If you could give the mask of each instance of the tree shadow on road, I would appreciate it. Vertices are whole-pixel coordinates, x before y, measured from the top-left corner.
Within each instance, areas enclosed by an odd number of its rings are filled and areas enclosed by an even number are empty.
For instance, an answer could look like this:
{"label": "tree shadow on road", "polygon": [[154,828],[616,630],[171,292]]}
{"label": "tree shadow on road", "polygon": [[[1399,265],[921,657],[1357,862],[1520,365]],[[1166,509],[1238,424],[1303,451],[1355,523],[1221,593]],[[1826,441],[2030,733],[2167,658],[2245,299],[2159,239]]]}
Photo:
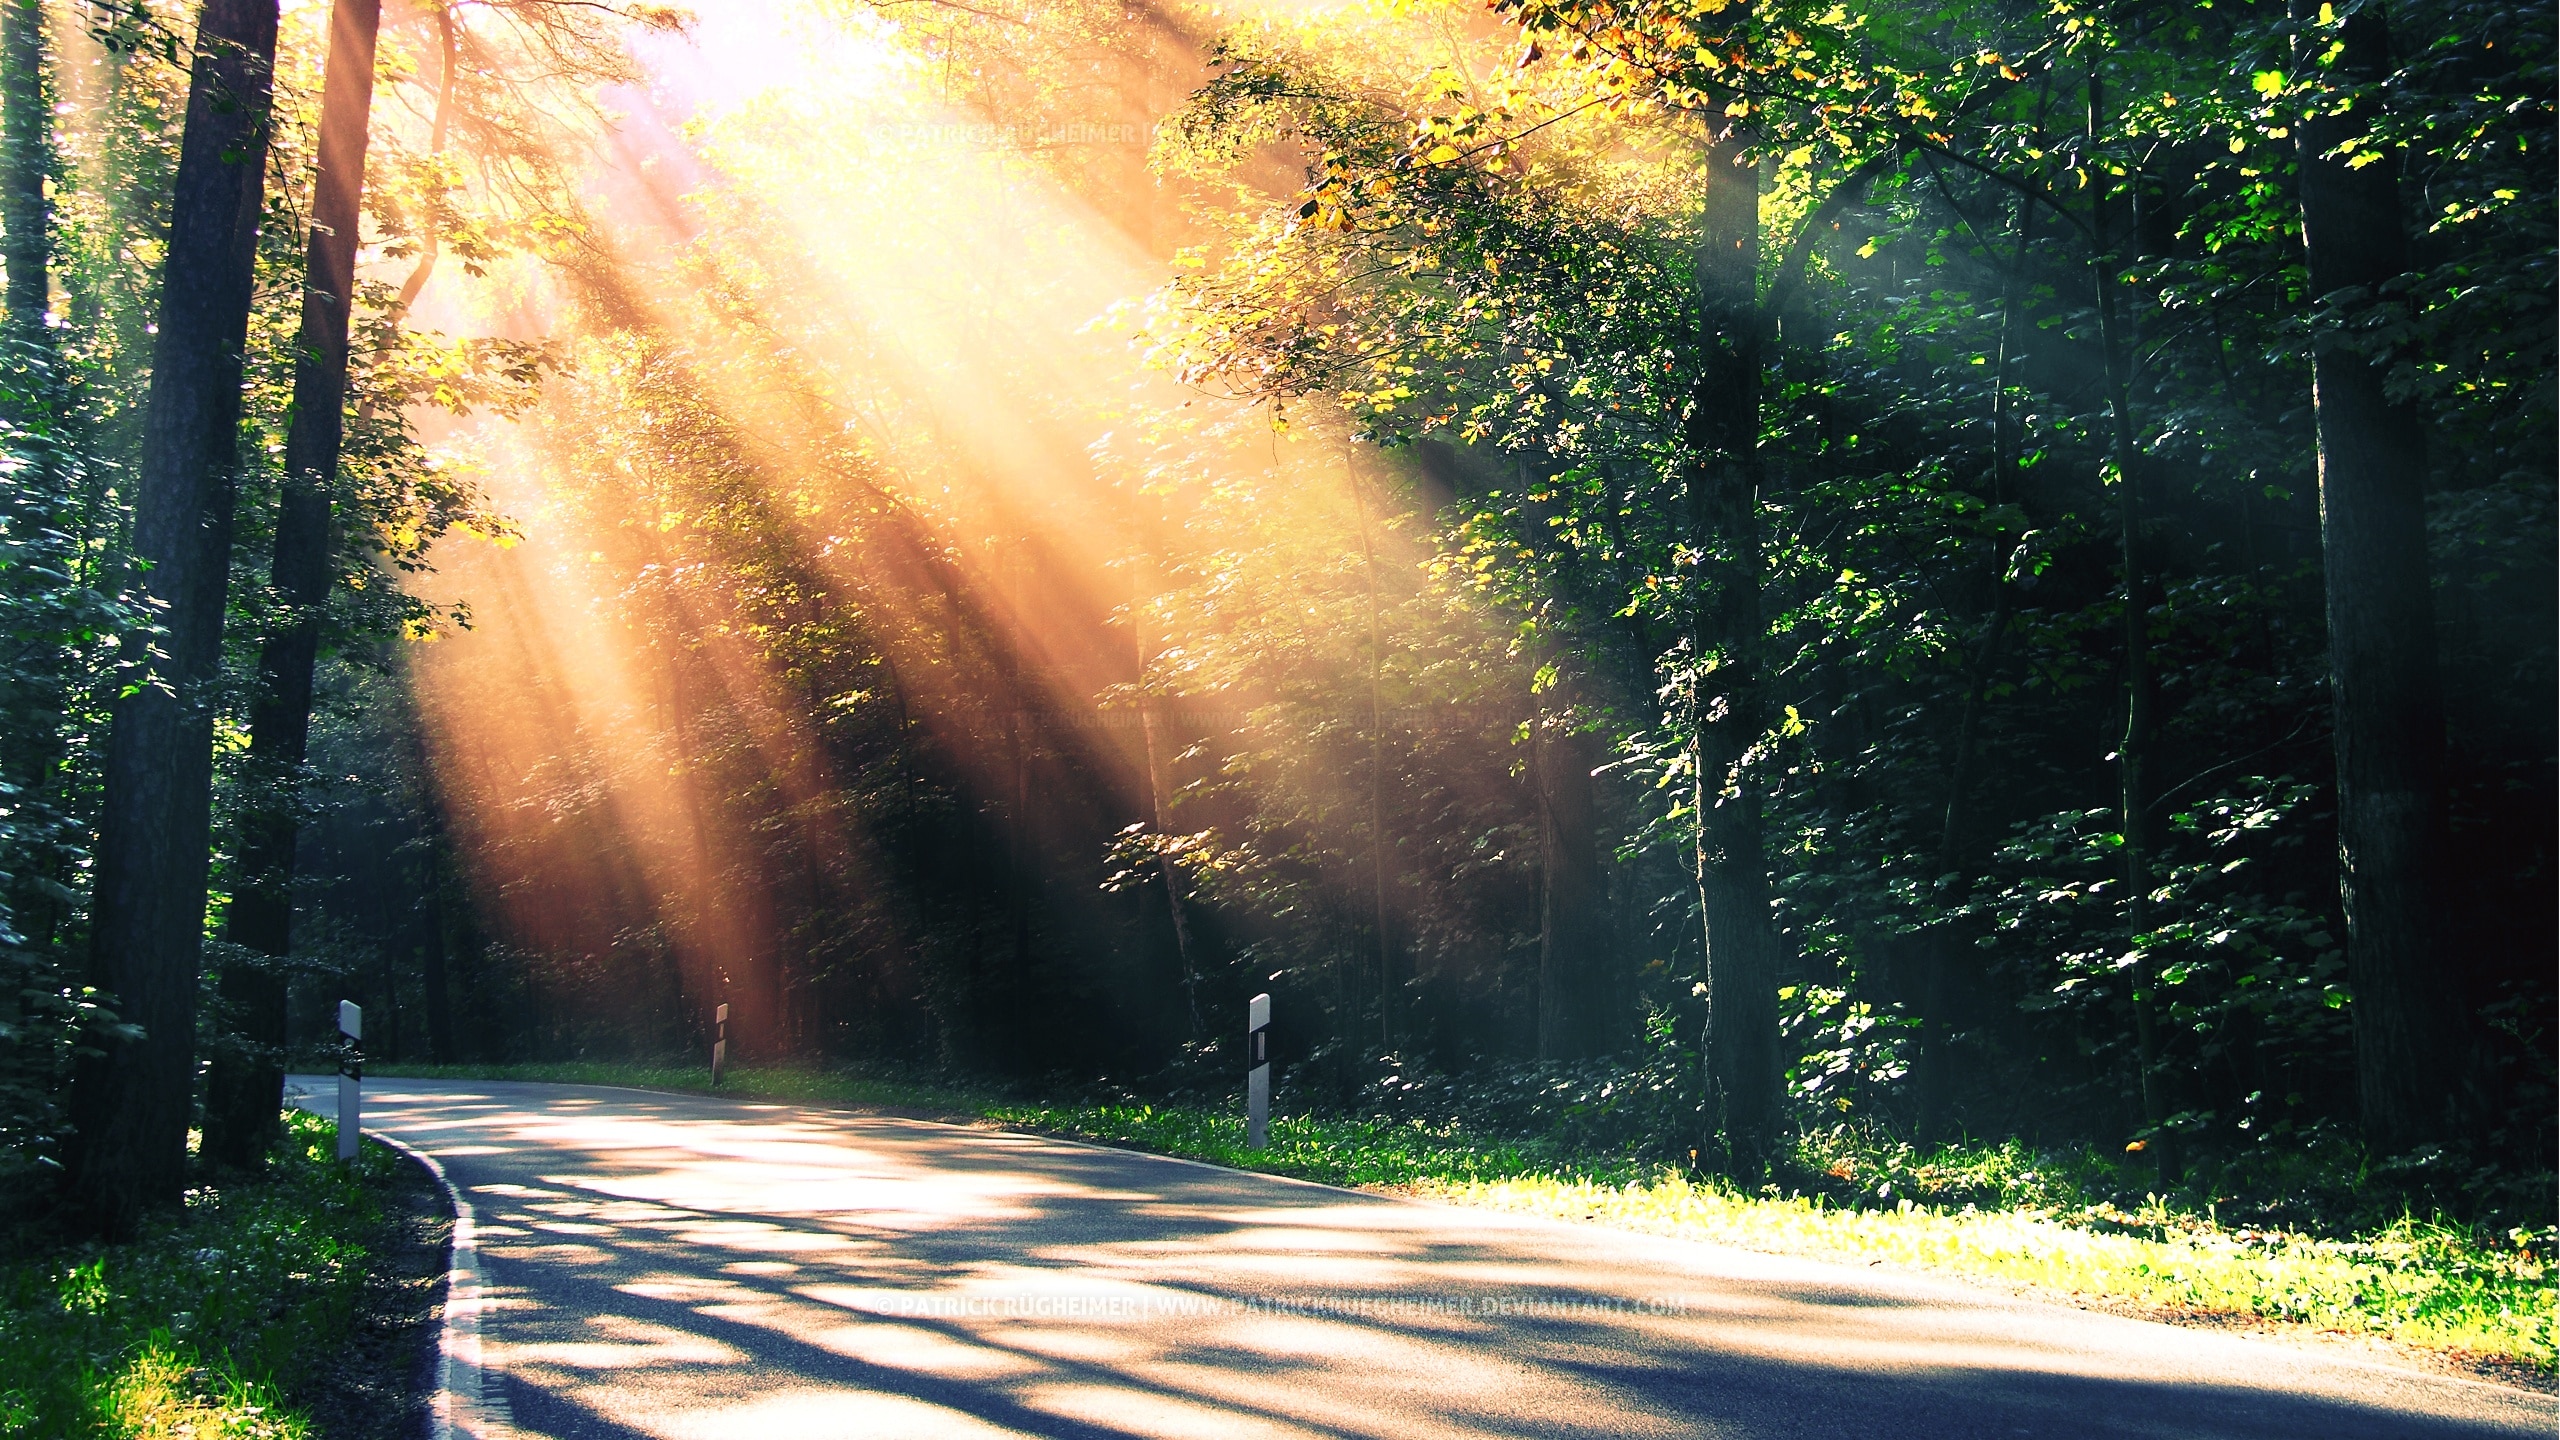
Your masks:
{"label": "tree shadow on road", "polygon": [[378,1097],[378,1124],[441,1157],[477,1213],[488,1302],[483,1342],[520,1434],[571,1437],[957,1434],[1405,1436],[2472,1436],[2550,1433],[2528,1396],[2477,1399],[2478,1420],[2443,1419],[2444,1383],[2389,1373],[2346,1396],[2335,1366],[2280,1347],[1987,1298],[1788,1261],[1372,1197],[1096,1147],[912,1121],[609,1091],[593,1103],[481,1085]]}

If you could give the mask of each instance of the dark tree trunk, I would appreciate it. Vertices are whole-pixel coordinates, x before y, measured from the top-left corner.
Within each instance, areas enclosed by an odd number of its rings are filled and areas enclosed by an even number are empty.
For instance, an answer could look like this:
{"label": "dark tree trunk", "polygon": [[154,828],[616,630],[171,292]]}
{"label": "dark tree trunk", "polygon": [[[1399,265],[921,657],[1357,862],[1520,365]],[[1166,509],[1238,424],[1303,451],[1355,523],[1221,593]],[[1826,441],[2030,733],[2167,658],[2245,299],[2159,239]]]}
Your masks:
{"label": "dark tree trunk", "polygon": [[[2015,591],[2005,577],[2010,555],[2004,551],[1995,560],[1995,604],[1968,671],[1966,689],[1951,747],[1947,805],[1943,813],[1938,858],[1941,876],[1949,876],[1960,897],[1971,865],[1967,808],[1976,735],[1990,673],[2014,614]],[[1943,921],[1925,936],[1927,966],[1920,1001],[1920,1050],[1916,1076],[1916,1137],[1924,1142],[1936,1139],[1944,1126],[1954,1084],[1949,984],[1957,935],[1951,925]]]}
{"label": "dark tree trunk", "polygon": [[452,1007],[453,915],[458,878],[451,873],[451,843],[439,802],[435,766],[423,734],[424,717],[411,713],[408,731],[416,782],[424,851],[421,920],[423,926],[421,985],[430,1060],[439,1065],[459,1062]]}
{"label": "dark tree trunk", "polygon": [[50,295],[49,210],[45,186],[51,170],[50,117],[45,70],[44,8],[41,0],[5,0],[0,5],[0,130],[5,130],[7,148],[5,190],[0,190],[0,258],[6,262],[8,320],[15,339],[41,344]]}
{"label": "dark tree trunk", "polygon": [[[1993,609],[1968,669],[1965,690],[1951,744],[1947,803],[1942,817],[1938,869],[1957,898],[1966,891],[1971,868],[1969,800],[1976,738],[1988,682],[2014,614],[2017,592],[2010,573],[2017,556],[2005,536],[1998,544],[1992,564]],[[1951,1100],[1954,1065],[1949,981],[1958,937],[1950,925],[1942,920],[1926,938],[1926,968],[1919,1005],[1920,1045],[1915,1073],[1916,1137],[1926,1143],[1941,1134]],[[2039,211],[2022,199],[2015,214],[2015,247],[2001,287],[2001,320],[1991,391],[1992,455],[1987,477],[1992,505],[2013,503],[2016,460],[2007,384],[2016,347],[2020,289]]]}
{"label": "dark tree trunk", "polygon": [[[1037,860],[1030,809],[1032,785],[1028,710],[1018,708],[1012,721],[1010,758],[1012,766],[1010,913],[1011,971],[1003,1006],[1006,1042],[1019,1061],[1032,1038],[1036,1009],[1029,998],[1033,969],[1033,926],[1038,887],[1035,867]],[[1016,707],[1026,706],[1029,700],[1018,682],[1010,689]]]}
{"label": "dark tree trunk", "polygon": [[1762,320],[1757,299],[1759,175],[1742,134],[1731,131],[1710,147],[1698,263],[1701,351],[1698,375],[1684,420],[1686,516],[1704,574],[1691,607],[1691,717],[1696,775],[1695,875],[1702,911],[1707,1020],[1704,1041],[1709,1130],[1701,1151],[1730,1175],[1753,1179],[1766,1171],[1779,1137],[1782,1092],[1776,995],[1779,954],[1755,779],[1746,773],[1750,751],[1765,729],[1758,654],[1761,628],[1758,429],[1762,362]]}
{"label": "dark tree trunk", "polygon": [[[1180,873],[1170,856],[1159,854],[1157,868],[1164,895],[1185,1010],[1187,1038],[1195,1043],[1202,1039],[1206,1027],[1199,1007],[1197,966]],[[1154,700],[1142,692],[1139,703],[1148,825],[1159,838],[1168,835]]]}
{"label": "dark tree trunk", "polygon": [[1365,492],[1355,471],[1349,476],[1363,558],[1367,624],[1369,733],[1368,802],[1372,926],[1376,954],[1382,1050],[1394,1052],[1400,1033],[1401,994],[1389,899],[1389,845],[1386,826],[1385,771],[1382,695],[1383,640],[1380,622],[1377,563],[1371,542]]}
{"label": "dark tree trunk", "polygon": [[[2391,1153],[2453,1133],[2462,1045],[2461,988],[2434,943],[2435,858],[2445,847],[2442,784],[2444,725],[2435,659],[2425,522],[2426,447],[2418,412],[2386,394],[2384,365],[2325,328],[2314,331],[2313,375],[2338,790],[2340,885],[2345,919],[2359,1098],[2367,1140]],[[2331,153],[2364,140],[2368,112],[2361,106],[2305,122],[2299,129],[2300,196],[2311,293],[2359,304],[2408,267],[2395,154],[2357,168]],[[2379,7],[2367,7],[2342,24],[2336,73],[2346,82],[2372,83],[2390,72],[2388,21]],[[2297,20],[2311,26],[2310,8],[2296,1]]]}
{"label": "dark tree trunk", "polygon": [[[380,0],[334,0],[285,469],[270,579],[286,609],[262,647],[250,729],[249,773],[258,789],[244,815],[238,845],[239,876],[225,919],[225,937],[250,955],[280,960],[290,950],[300,773],[305,760],[319,637],[333,572],[332,499],[342,442],[352,300]],[[282,970],[244,957],[224,966],[220,986],[226,1041],[215,1048],[208,1081],[204,1144],[208,1158],[236,1167],[255,1167],[272,1147],[281,1108],[287,996]]]}
{"label": "dark tree trunk", "polygon": [[212,727],[234,510],[245,339],[253,292],[278,14],[276,0],[206,0],[199,13],[187,116],[175,183],[133,524],[138,586],[160,607],[163,634],[147,680],[115,705],[106,756],[93,888],[92,979],[135,1036],[98,1032],[75,1068],[70,1187],[75,1208],[110,1236],[130,1233],[145,1208],[177,1202],[185,1179],[187,1130],[194,1092],[193,1035],[208,873]]}
{"label": "dark tree trunk", "polygon": [[[1153,643],[1145,622],[1145,594],[1133,594],[1128,611],[1135,644],[1136,668],[1131,682],[1139,704],[1144,822],[1158,838],[1168,835],[1166,801],[1156,701],[1144,688],[1152,662]],[[1165,907],[1184,1005],[1187,1040],[1198,1044],[1206,1028],[1199,1006],[1197,969],[1189,920],[1179,870],[1169,856],[1159,854],[1156,866],[1165,897]]]}
{"label": "dark tree trunk", "polygon": [[1534,735],[1534,772],[1541,824],[1541,935],[1538,1004],[1538,1056],[1547,1061],[1576,1060],[1603,1052],[1608,1047],[1606,874],[1602,862],[1589,739],[1558,724],[1539,723]]}
{"label": "dark tree trunk", "polygon": [[[58,359],[47,322],[50,284],[50,211],[45,188],[53,165],[41,0],[0,0],[0,228],[0,259],[6,266],[6,408],[19,467],[0,502],[0,544],[4,544],[10,599],[32,615],[62,614],[73,566],[60,423]],[[66,643],[59,624],[44,624],[11,638],[15,652],[0,669],[0,782],[6,782],[16,845],[0,862],[10,873],[0,925],[0,944],[11,931],[29,951],[49,951],[61,914],[54,896],[72,860],[70,825],[58,808],[58,782],[65,757]]]}
{"label": "dark tree trunk", "polygon": [[429,852],[426,882],[420,908],[422,1007],[424,1011],[430,1062],[440,1065],[454,1064],[458,1057],[455,1050],[450,997],[441,834],[431,828],[428,838]]}
{"label": "dark tree trunk", "polygon": [[[2153,881],[2148,811],[2150,793],[2147,769],[2154,736],[2155,689],[2148,646],[2149,585],[2146,571],[2139,455],[2132,423],[2117,298],[2116,274],[2120,261],[2113,248],[2111,186],[2101,172],[2092,204],[2093,253],[2091,267],[2109,419],[2109,462],[2116,494],[2123,587],[2121,632],[2124,661],[2125,723],[2117,754],[2127,939],[2136,959],[2130,973],[2132,1013],[2136,1035],[2139,1098],[2144,1125],[2156,1131],[2169,1114],[2160,1030],[2156,1016],[2159,965],[2151,950],[2150,897]],[[2177,1135],[2160,1131],[2150,1141],[2164,1183],[2178,1180],[2183,1164]],[[2086,135],[2093,150],[2102,131],[2103,80],[2093,61],[2087,80]]]}
{"label": "dark tree trunk", "polygon": [[442,949],[446,970],[446,993],[453,1008],[450,1018],[453,1062],[506,1058],[511,1041],[507,1027],[492,1007],[504,980],[491,974],[487,937],[478,925],[471,881],[448,838],[442,852],[445,869],[440,892]]}

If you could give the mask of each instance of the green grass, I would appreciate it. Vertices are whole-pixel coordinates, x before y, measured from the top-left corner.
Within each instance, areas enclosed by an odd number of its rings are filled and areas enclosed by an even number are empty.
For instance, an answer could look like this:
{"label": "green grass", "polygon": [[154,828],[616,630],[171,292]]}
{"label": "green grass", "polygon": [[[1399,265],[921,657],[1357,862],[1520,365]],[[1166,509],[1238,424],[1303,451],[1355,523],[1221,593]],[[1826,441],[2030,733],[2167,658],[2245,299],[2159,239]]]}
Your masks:
{"label": "green grass", "polygon": [[365,1284],[369,1242],[383,1223],[378,1196],[399,1160],[371,1145],[351,1168],[334,1161],[334,1129],[328,1121],[289,1111],[283,1153],[267,1177],[190,1191],[182,1212],[155,1218],[138,1239],[120,1245],[55,1241],[25,1232],[0,1259],[0,1436],[151,1440],[304,1440],[312,1427],[286,1400],[309,1364],[341,1346]]}
{"label": "green grass", "polygon": [[[1391,1190],[1480,1207],[1595,1223],[1758,1250],[1853,1262],[1871,1261],[2018,1283],[2091,1300],[2340,1331],[2552,1370],[2555,1356],[2554,1231],[2513,1231],[2497,1238],[2408,1216],[2344,1237],[2319,1237],[2286,1227],[2234,1225],[2152,1201],[2128,1211],[2094,1195],[2089,1176],[2013,1144],[1881,1153],[1838,1131],[1808,1136],[1799,1163],[1843,1194],[1749,1194],[1627,1159],[1566,1152],[1546,1142],[1475,1134],[1461,1126],[1367,1118],[1274,1117],[1269,1149],[1248,1152],[1240,1115],[1189,1105],[1039,1103],[980,1089],[803,1070],[737,1069],[719,1092],[744,1098],[881,1106],[990,1120],[1009,1126],[1352,1187]],[[398,1072],[707,1090],[702,1068],[577,1064]]]}
{"label": "green grass", "polygon": [[1892,1208],[1844,1209],[1817,1197],[1744,1196],[1667,1172],[1646,1180],[1615,1184],[1551,1176],[1420,1182],[1412,1192],[1468,1204],[1818,1258],[1886,1263],[2018,1282],[2058,1293],[2180,1312],[2253,1317],[2552,1367],[2554,1296],[2548,1246],[2506,1250],[2481,1244],[2465,1229],[2407,1219],[2354,1241],[2318,1239],[2288,1232],[2233,1230],[2169,1212],[2121,1217],[2158,1235],[2101,1227],[2097,1216],[2033,1209],[1951,1210],[1899,1201]]}
{"label": "green grass", "polygon": [[1639,1172],[1632,1164],[1571,1159],[1543,1142],[1474,1135],[1456,1126],[1371,1118],[1273,1117],[1267,1149],[1248,1151],[1242,1117],[1187,1107],[1138,1104],[1061,1106],[1013,1103],[990,1106],[978,1113],[989,1119],[1027,1130],[1091,1140],[1348,1187],[1398,1189],[1433,1183],[1478,1183],[1567,1174],[1583,1178],[1632,1179]]}

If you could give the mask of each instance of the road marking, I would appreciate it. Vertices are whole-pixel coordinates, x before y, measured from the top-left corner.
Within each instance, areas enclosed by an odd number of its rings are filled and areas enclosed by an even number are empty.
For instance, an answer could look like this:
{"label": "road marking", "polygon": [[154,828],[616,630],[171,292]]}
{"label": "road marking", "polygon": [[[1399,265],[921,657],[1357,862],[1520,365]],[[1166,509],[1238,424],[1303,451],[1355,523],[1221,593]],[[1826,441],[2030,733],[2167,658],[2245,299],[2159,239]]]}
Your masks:
{"label": "road marking", "polygon": [[422,1165],[445,1192],[453,1213],[442,1323],[438,1337],[437,1390],[431,1401],[430,1440],[516,1440],[511,1404],[501,1387],[490,1384],[483,1356],[479,1317],[486,1305],[479,1268],[475,1216],[471,1204],[434,1156],[376,1129],[372,1137]]}

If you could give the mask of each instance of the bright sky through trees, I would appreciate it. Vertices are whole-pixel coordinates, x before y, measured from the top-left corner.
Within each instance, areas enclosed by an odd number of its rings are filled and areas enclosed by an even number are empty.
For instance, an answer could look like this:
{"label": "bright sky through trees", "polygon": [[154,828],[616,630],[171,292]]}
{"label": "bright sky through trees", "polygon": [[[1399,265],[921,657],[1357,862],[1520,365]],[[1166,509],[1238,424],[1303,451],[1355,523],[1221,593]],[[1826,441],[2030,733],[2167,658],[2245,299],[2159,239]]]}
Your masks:
{"label": "bright sky through trees", "polygon": [[[1042,146],[1075,146],[1142,179],[1150,129],[1120,110],[1007,121],[947,100],[935,65],[877,17],[743,5],[641,49],[652,80],[606,99],[627,116],[590,175],[595,246],[609,258],[591,291],[520,261],[508,320],[562,336],[561,404],[515,423],[480,424],[450,442],[525,537],[515,548],[453,547],[424,590],[471,605],[473,630],[443,635],[419,666],[442,770],[474,798],[457,817],[466,834],[560,868],[522,888],[526,934],[562,946],[597,945],[623,930],[665,924],[694,984],[747,983],[789,945],[719,805],[688,756],[688,686],[711,690],[767,764],[807,844],[842,858],[861,853],[863,817],[827,800],[838,779],[809,758],[816,729],[878,697],[797,695],[727,597],[694,594],[678,577],[745,512],[818,583],[865,597],[914,712],[994,794],[1006,790],[1002,740],[1011,710],[1076,711],[1136,679],[1138,640],[1117,612],[1165,583],[1130,502],[1152,482],[1251,483],[1268,504],[1331,527],[1349,507],[1343,440],[1276,433],[1244,403],[1201,398],[1150,366],[1127,321],[1168,272],[1141,242],[1156,196],[1081,197],[1038,161]],[[1006,694],[981,691],[942,655],[946,595],[916,596],[876,570],[874,527],[907,524],[941,586],[1019,649]],[[610,846],[585,829],[549,848],[537,836],[556,819],[503,776],[548,785],[564,769],[597,787]],[[1097,732],[1123,805],[1145,785],[1138,727]],[[1387,564],[1410,569],[1411,546],[1381,534]],[[606,855],[630,857],[631,874],[596,873]],[[594,334],[605,306],[621,335]]]}

